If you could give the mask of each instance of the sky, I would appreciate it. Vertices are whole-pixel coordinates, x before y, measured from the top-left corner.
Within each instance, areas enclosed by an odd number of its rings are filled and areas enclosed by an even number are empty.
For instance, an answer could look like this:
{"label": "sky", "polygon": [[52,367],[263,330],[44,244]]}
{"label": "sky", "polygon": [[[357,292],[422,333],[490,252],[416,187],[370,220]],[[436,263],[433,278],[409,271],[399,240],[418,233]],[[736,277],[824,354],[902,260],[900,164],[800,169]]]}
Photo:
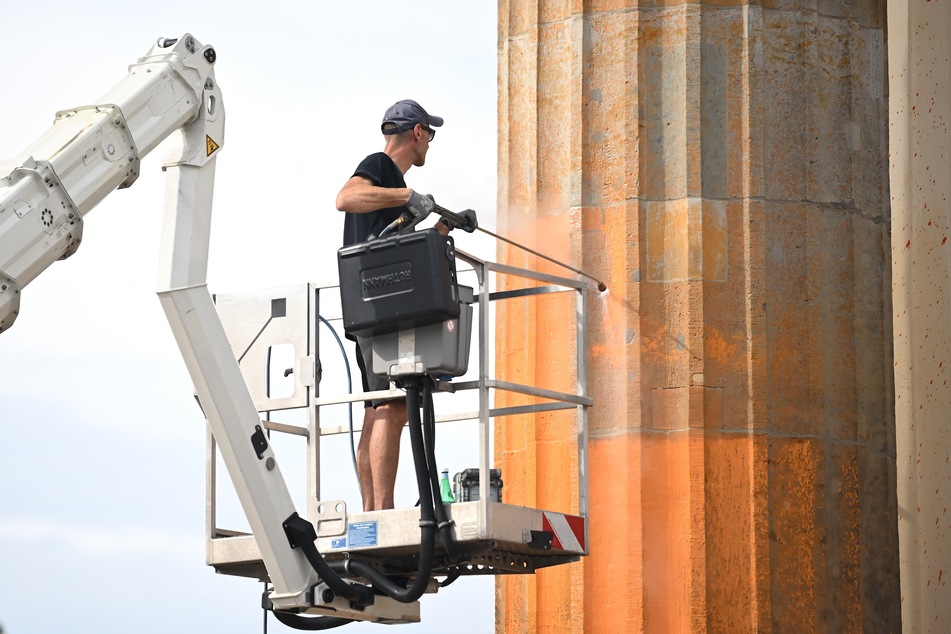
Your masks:
{"label": "sky", "polygon": [[[103,0],[75,4],[39,0],[5,6],[0,28],[0,163],[22,151],[52,125],[56,111],[96,103],[159,38],[189,34],[217,50],[216,76],[226,109],[226,137],[217,165],[208,284],[212,293],[237,293],[309,283],[333,286],[343,217],[334,207],[334,197],[362,157],[383,147],[378,125],[388,104],[410,97],[447,121],[432,143],[426,166],[408,171],[407,183],[449,209],[475,208],[483,226],[494,230],[496,191],[497,30],[495,4],[412,0],[397,4],[382,2],[164,2],[131,12],[128,4]],[[164,183],[161,147],[142,160],[141,175],[131,188],[114,192],[85,217],[83,243],[73,257],[55,263],[22,291],[19,318],[0,338],[0,623],[6,634],[200,632],[252,633],[265,631],[258,581],[219,575],[204,563],[205,428],[190,381],[155,293]],[[465,578],[422,601],[422,622],[398,631],[423,632],[447,627],[458,633],[493,631],[492,578]],[[334,496],[360,507],[346,445],[340,437],[326,444],[334,456],[322,462],[323,476]],[[416,500],[409,459],[403,455],[396,504],[409,506]],[[491,259],[495,248],[478,234],[456,236],[457,246]],[[439,458],[455,466],[475,466],[472,456],[445,451]],[[381,626],[353,624],[342,632],[378,631]],[[293,631],[269,618],[268,632]],[[302,483],[288,481],[294,495]]]}

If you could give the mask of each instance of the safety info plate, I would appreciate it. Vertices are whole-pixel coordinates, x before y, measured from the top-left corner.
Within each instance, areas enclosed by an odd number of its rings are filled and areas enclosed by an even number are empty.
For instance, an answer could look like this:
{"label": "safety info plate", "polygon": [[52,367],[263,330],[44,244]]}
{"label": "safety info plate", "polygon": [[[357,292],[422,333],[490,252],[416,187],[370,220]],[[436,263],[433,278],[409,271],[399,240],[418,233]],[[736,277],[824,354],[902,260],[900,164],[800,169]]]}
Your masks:
{"label": "safety info plate", "polygon": [[348,533],[346,537],[336,539],[332,540],[332,548],[352,548],[373,547],[377,545],[378,541],[378,521],[366,521],[362,522],[348,523]]}

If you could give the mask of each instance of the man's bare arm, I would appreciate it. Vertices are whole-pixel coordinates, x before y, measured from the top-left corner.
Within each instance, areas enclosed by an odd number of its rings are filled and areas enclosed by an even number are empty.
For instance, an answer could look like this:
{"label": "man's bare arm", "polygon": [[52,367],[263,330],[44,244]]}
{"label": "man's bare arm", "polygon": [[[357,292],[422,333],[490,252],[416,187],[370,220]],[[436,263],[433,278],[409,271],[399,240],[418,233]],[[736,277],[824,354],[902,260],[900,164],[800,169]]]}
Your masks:
{"label": "man's bare arm", "polygon": [[368,179],[359,175],[355,175],[346,182],[336,197],[336,206],[338,210],[351,213],[367,213],[387,208],[398,207],[406,203],[412,191],[408,188],[386,188],[378,186]]}

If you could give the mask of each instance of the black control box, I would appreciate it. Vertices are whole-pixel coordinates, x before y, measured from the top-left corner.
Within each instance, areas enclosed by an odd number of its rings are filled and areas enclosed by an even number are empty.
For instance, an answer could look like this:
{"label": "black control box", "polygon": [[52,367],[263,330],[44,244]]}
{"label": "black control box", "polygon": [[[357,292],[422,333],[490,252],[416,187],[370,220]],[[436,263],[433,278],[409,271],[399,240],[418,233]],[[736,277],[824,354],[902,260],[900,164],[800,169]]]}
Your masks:
{"label": "black control box", "polygon": [[452,237],[440,235],[435,229],[427,229],[343,247],[338,252],[338,259],[343,325],[347,333],[366,337],[432,324],[460,317],[460,305],[456,276],[454,243]]}
{"label": "black control box", "polygon": [[[454,496],[456,502],[466,502],[480,500],[480,472],[478,468],[469,468],[455,474],[453,478],[452,488]],[[502,494],[503,484],[500,469],[489,469],[490,482],[489,487],[490,501],[500,503]]]}

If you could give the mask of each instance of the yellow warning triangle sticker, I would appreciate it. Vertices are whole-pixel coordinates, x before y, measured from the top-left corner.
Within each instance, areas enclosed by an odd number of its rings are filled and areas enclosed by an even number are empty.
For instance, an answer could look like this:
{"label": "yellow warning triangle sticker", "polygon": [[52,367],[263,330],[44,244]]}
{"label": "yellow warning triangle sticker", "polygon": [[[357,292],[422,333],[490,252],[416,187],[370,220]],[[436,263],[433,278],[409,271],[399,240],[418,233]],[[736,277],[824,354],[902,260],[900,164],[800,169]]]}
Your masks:
{"label": "yellow warning triangle sticker", "polygon": [[215,152],[220,147],[210,136],[206,135],[206,146],[207,152],[206,156],[209,156]]}

